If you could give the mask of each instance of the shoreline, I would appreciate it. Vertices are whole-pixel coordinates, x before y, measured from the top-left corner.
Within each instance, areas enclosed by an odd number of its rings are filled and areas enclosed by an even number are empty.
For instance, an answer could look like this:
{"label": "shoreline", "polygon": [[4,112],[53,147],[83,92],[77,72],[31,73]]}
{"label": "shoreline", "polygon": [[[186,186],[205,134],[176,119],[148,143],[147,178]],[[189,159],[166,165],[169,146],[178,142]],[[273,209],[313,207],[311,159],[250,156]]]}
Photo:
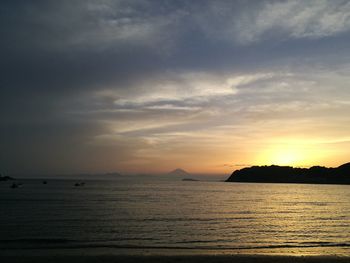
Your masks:
{"label": "shoreline", "polygon": [[349,262],[350,257],[328,256],[292,256],[270,255],[161,255],[110,255],[106,254],[102,255],[57,255],[53,254],[51,255],[33,255],[31,256],[15,255],[0,256],[1,262],[7,262],[20,263],[31,262],[44,263],[51,262],[49,263],[63,262],[67,263],[74,262],[78,263],[81,262],[97,263],[108,262],[116,262],[135,263],[137,262],[152,263],[164,262],[169,263],[209,263],[213,262],[218,263],[248,263],[259,262],[266,263],[268,262],[283,263],[293,262],[298,263],[321,263],[325,262],[334,263],[342,263]]}

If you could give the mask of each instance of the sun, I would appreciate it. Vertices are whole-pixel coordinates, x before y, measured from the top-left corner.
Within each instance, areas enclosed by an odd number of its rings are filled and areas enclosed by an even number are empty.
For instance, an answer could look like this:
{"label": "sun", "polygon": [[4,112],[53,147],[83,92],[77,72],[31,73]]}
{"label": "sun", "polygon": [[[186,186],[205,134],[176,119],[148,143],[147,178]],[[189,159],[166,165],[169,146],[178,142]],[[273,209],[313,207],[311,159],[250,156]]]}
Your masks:
{"label": "sun", "polygon": [[298,166],[303,165],[307,157],[307,153],[306,153],[305,149],[296,147],[289,145],[286,145],[282,146],[275,146],[263,151],[258,158],[258,163],[261,165],[270,165],[275,164],[273,165],[290,166]]}
{"label": "sun", "polygon": [[325,162],[329,162],[329,156],[333,155],[334,151],[332,147],[327,146],[323,140],[312,138],[285,138],[273,138],[273,140],[267,141],[263,143],[257,147],[254,163],[258,165],[278,165],[282,166],[305,167],[309,167],[314,165],[325,164]]}
{"label": "sun", "polygon": [[294,149],[282,149],[271,153],[270,160],[271,158],[271,163],[278,165],[285,165],[294,166],[301,162],[302,160],[302,152]]}

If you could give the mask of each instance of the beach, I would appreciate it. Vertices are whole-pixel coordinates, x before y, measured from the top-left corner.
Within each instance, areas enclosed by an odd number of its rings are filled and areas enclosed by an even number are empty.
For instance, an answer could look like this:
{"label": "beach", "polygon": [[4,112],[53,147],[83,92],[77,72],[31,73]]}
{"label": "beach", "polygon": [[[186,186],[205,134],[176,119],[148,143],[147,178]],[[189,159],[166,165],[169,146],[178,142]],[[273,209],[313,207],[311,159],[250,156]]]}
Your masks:
{"label": "beach", "polygon": [[349,257],[316,256],[280,256],[248,255],[192,255],[170,256],[131,256],[109,255],[97,255],[93,256],[89,255],[76,255],[66,256],[62,255],[28,256],[24,257],[19,255],[11,255],[6,256],[0,256],[1,262],[10,263],[20,263],[33,262],[40,263],[42,262],[59,263],[63,262],[68,263],[72,262],[77,263],[83,262],[92,263],[102,263],[107,262],[111,263],[115,262],[136,263],[140,262],[147,263],[156,263],[160,262],[165,263],[227,263],[253,263],[257,262],[266,263],[270,262],[281,263],[314,263],[319,263],[323,262],[332,263],[341,263],[349,262]]}
{"label": "beach", "polygon": [[332,254],[330,250],[323,254],[302,254],[297,252],[287,251],[279,251],[274,254],[269,251],[235,251],[205,250],[179,250],[157,249],[117,249],[113,248],[75,249],[19,249],[0,249],[0,262],[9,263],[27,263],[31,262],[40,263],[62,263],[108,263],[120,262],[127,263],[226,263],[269,263],[267,262],[281,263],[344,263],[350,261],[349,255],[336,253]]}

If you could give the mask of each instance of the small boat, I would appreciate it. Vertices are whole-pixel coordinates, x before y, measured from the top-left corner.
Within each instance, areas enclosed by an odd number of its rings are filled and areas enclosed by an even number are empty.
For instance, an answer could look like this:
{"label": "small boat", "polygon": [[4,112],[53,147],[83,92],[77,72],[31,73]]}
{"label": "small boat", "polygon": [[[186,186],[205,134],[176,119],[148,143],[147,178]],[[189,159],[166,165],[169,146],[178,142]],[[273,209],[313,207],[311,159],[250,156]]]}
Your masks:
{"label": "small boat", "polygon": [[20,185],[16,183],[11,183],[13,184],[9,187],[12,188],[18,188]]}

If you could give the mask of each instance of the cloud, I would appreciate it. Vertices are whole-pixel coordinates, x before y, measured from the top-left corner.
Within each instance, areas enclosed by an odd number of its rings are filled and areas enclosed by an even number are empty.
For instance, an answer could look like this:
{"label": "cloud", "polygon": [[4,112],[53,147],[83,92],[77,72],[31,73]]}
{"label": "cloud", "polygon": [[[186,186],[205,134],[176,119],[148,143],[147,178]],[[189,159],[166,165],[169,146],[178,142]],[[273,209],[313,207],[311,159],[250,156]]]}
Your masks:
{"label": "cloud", "polygon": [[[227,130],[232,131],[231,135],[243,134],[250,137],[249,127],[253,125],[267,128],[266,135],[282,128],[274,125],[276,121],[283,123],[299,122],[304,120],[333,119],[334,122],[339,124],[348,119],[346,114],[349,104],[344,102],[348,96],[346,85],[348,78],[340,73],[331,73],[317,70],[305,72],[299,71],[292,72],[263,72],[243,75],[225,74],[212,76],[201,73],[186,74],[186,76],[207,76],[196,81],[191,78],[182,78],[182,73],[177,76],[169,75],[171,86],[170,93],[164,92],[164,87],[156,83],[167,83],[164,78],[148,80],[144,80],[145,87],[129,94],[125,98],[113,99],[104,103],[97,103],[101,98],[98,93],[92,99],[98,107],[94,109],[90,107],[85,110],[80,107],[80,112],[67,113],[81,118],[103,120],[110,128],[111,135],[113,134],[136,138],[140,137],[157,138],[163,134],[197,134],[201,132],[209,134]],[[211,93],[209,88],[205,93],[199,87],[206,81],[204,87],[218,88],[221,92]],[[294,126],[298,133],[305,128],[305,123]],[[198,87],[187,93],[182,92],[195,87],[198,82]],[[117,97],[118,91],[114,92],[112,97]],[[337,93],[334,93],[335,84]],[[227,137],[227,133],[223,137]]]}
{"label": "cloud", "polygon": [[[0,84],[0,143],[4,147],[1,166],[34,171],[42,168],[47,171],[65,166],[67,170],[90,170],[96,162],[95,169],[126,169],[130,165],[136,169],[152,169],[158,161],[170,166],[172,157],[177,160],[177,166],[194,156],[199,156],[197,166],[203,163],[217,167],[217,163],[253,163],[243,156],[252,156],[252,145],[263,148],[261,141],[274,135],[301,135],[306,131],[311,134],[319,134],[320,139],[336,136],[343,139],[348,128],[349,96],[348,88],[349,78],[349,3],[344,1],[126,1],[9,1],[0,5],[0,31],[2,38],[0,45],[0,69],[2,73]],[[209,161],[215,151],[217,160]],[[42,166],[40,160],[46,161]]]}
{"label": "cloud", "polygon": [[[4,29],[5,33],[9,36],[4,41],[10,41],[19,40],[26,41],[26,45],[30,48],[36,47],[45,50],[55,49],[60,50],[69,48],[74,49],[88,49],[95,48],[100,50],[113,48],[117,49],[126,45],[141,46],[157,45],[161,50],[161,45],[166,46],[168,42],[175,36],[176,27],[178,23],[182,18],[186,14],[180,10],[175,8],[165,8],[164,4],[141,0],[132,2],[120,0],[121,1],[76,1],[73,3],[69,1],[62,1],[58,2],[52,1],[38,3],[30,1],[23,3],[13,2],[4,4],[1,9],[2,16],[2,20],[8,23]],[[170,35],[168,29],[173,29]]]}
{"label": "cloud", "polygon": [[[195,105],[195,102],[212,97],[223,95],[235,94],[234,79],[228,76],[224,76],[203,72],[186,72],[182,73],[170,73],[148,79],[147,78],[143,79],[142,83],[136,83],[137,94],[129,93],[123,96],[123,92],[116,90],[114,96],[119,98],[115,100],[115,104],[120,106],[125,105],[150,104],[164,101],[165,102],[177,102],[186,101],[189,103],[190,99]],[[132,99],[129,102],[128,97]]]}
{"label": "cloud", "polygon": [[[307,1],[298,0],[296,1],[267,1],[249,2],[239,8],[239,4],[235,5],[224,1],[214,2],[210,2],[203,15],[198,14],[197,18],[202,28],[211,38],[214,37],[225,39],[240,44],[245,45],[267,40],[284,41],[289,38],[296,39],[315,39],[329,37],[350,31],[350,3],[346,1],[317,0]],[[214,25],[210,25],[213,21]]]}

